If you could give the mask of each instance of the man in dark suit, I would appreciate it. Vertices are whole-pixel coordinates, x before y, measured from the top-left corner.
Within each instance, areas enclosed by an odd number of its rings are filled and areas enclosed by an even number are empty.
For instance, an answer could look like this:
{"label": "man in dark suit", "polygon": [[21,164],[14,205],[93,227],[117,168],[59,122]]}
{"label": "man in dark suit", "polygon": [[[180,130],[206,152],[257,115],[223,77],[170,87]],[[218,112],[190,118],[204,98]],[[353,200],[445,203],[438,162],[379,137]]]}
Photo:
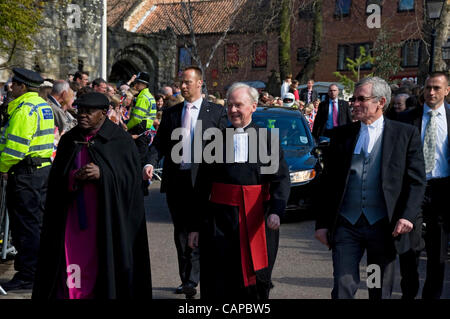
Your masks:
{"label": "man in dark suit", "polygon": [[309,79],[307,82],[307,88],[302,89],[299,96],[300,100],[305,102],[306,104],[311,103],[316,99],[319,97],[317,91],[313,89],[314,84],[314,80],[313,79]]}
{"label": "man in dark suit", "polygon": [[[150,148],[148,163],[152,164],[144,167],[144,177],[149,178],[152,174],[153,167],[164,157],[163,171],[161,187],[161,192],[166,193],[167,202],[174,226],[174,238],[177,251],[181,284],[174,292],[179,293],[185,293],[187,297],[193,297],[196,293],[196,289],[199,279],[199,248],[192,250],[188,245],[188,228],[189,222],[198,206],[198,199],[194,190],[197,186],[197,177],[199,173],[199,163],[192,160],[193,158],[202,157],[205,141],[202,140],[203,132],[209,128],[216,127],[221,129],[227,126],[227,117],[226,108],[203,99],[201,93],[203,83],[201,70],[196,67],[188,67],[183,72],[181,82],[181,91],[185,101],[165,110],[159,128]],[[177,154],[173,154],[172,150],[180,143],[178,134],[175,140],[171,139],[172,131],[183,127],[185,134],[183,138],[183,153],[181,163],[175,158]],[[198,146],[194,141],[200,139]],[[192,154],[200,151],[202,154]]]}
{"label": "man in dark suit", "polygon": [[391,287],[394,274],[393,269],[396,253],[402,253],[409,250],[410,241],[408,235],[419,212],[425,188],[424,160],[418,130],[410,125],[388,120],[383,117],[383,111],[390,101],[391,93],[389,85],[380,77],[365,78],[356,84],[353,98],[354,116],[358,121],[335,129],[331,141],[325,164],[323,198],[328,199],[321,204],[316,223],[316,238],[332,249],[334,274],[333,298],[353,298],[359,285],[359,263],[366,249],[368,265],[378,265],[379,285],[376,279],[373,286],[368,285],[369,298],[374,299],[390,297],[390,291],[381,288]]}
{"label": "man in dark suit", "polygon": [[[450,93],[448,76],[441,72],[434,72],[425,80],[424,93],[425,104],[406,112],[400,114],[398,120],[411,124],[417,127],[421,133],[425,161],[427,185],[422,208],[423,221],[426,225],[424,238],[427,256],[427,275],[422,294],[423,299],[439,299],[442,293],[448,242],[448,236],[450,228],[450,215],[447,208],[448,204],[447,198],[450,193],[450,151],[449,147],[450,121],[450,108],[445,103],[445,99]],[[400,263],[402,270],[402,287],[403,297],[413,299],[417,294],[419,286],[419,279],[417,269],[420,250],[416,249],[400,256]],[[418,242],[422,233],[421,222],[416,229],[416,242]]]}
{"label": "man in dark suit", "polygon": [[352,118],[350,108],[348,102],[338,99],[339,91],[339,87],[335,84],[330,84],[328,92],[328,98],[324,101],[320,103],[316,117],[314,123],[312,134],[317,139],[322,135],[330,137],[330,132],[333,128],[337,126],[341,126],[352,122]]}

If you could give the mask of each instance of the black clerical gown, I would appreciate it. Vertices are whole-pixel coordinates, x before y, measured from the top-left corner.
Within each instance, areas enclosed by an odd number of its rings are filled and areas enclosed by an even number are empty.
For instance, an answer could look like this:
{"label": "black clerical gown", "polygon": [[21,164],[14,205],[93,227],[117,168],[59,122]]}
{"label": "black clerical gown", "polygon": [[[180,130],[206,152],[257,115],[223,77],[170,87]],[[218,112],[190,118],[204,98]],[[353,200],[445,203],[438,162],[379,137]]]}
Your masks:
{"label": "black clerical gown", "polygon": [[[237,185],[263,185],[268,187],[270,199],[263,202],[263,210],[258,212],[264,220],[263,225],[265,233],[268,259],[267,267],[256,271],[256,284],[245,284],[241,254],[241,244],[248,245],[250,242],[242,243],[242,233],[240,233],[240,226],[239,207],[214,203],[211,201],[202,209],[200,225],[200,238],[199,242],[201,263],[200,282],[202,299],[222,299],[226,298],[249,299],[268,299],[271,276],[278,248],[279,231],[272,230],[265,226],[268,215],[273,214],[282,215],[285,209],[290,189],[290,180],[288,167],[284,159],[282,149],[279,145],[279,168],[274,174],[261,174],[261,167],[269,164],[262,164],[259,154],[257,163],[225,163],[226,157],[226,142],[224,138],[224,163],[204,164],[205,169],[202,178],[204,190],[212,200],[215,196],[211,192],[213,183]],[[257,126],[251,123],[246,129],[252,128],[256,129],[258,141],[260,137]],[[270,155],[271,149],[269,136],[267,146]],[[226,136],[225,129],[222,135]],[[219,194],[222,198],[224,194]]]}
{"label": "black clerical gown", "polygon": [[[91,141],[88,150],[90,158],[100,169],[100,179],[97,183],[98,200],[97,223],[98,274],[95,290],[95,298],[104,299],[151,299],[151,285],[150,264],[143,196],[141,189],[142,176],[140,158],[135,144],[129,134],[107,119]],[[73,200],[73,194],[68,191],[69,172],[73,169],[75,157],[83,145],[75,142],[84,140],[80,128],[76,126],[61,138],[49,178],[48,192],[44,216],[38,265],[32,298],[37,299],[53,299],[60,297],[58,293],[66,275],[65,249],[64,244],[68,206]]]}

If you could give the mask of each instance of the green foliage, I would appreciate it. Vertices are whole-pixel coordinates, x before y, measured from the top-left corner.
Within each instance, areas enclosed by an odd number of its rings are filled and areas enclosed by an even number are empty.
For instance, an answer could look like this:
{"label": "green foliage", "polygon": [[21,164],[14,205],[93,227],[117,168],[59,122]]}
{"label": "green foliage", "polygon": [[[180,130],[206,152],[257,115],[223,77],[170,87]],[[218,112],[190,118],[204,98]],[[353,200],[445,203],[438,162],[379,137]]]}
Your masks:
{"label": "green foliage", "polygon": [[8,63],[9,62],[17,47],[27,50],[33,49],[34,44],[33,35],[39,31],[39,22],[42,18],[43,2],[34,0],[0,0],[0,56],[6,57]]}
{"label": "green foliage", "polygon": [[395,75],[402,70],[401,65],[401,58],[398,53],[400,48],[402,47],[402,42],[393,43],[391,39],[394,35],[394,33],[381,28],[374,45],[373,51],[375,60],[374,67],[374,75],[382,78],[387,79]]}
{"label": "green foliage", "polygon": [[[348,76],[339,72],[332,72],[338,78],[340,83],[344,85],[344,90],[348,92],[353,92],[355,84],[360,80],[360,68],[368,63],[373,64],[374,60],[370,53],[367,53],[364,47],[360,45],[360,55],[354,60],[348,58],[346,59],[347,63],[346,65],[348,70],[351,72],[351,77]],[[365,76],[369,77],[373,76],[373,72]]]}

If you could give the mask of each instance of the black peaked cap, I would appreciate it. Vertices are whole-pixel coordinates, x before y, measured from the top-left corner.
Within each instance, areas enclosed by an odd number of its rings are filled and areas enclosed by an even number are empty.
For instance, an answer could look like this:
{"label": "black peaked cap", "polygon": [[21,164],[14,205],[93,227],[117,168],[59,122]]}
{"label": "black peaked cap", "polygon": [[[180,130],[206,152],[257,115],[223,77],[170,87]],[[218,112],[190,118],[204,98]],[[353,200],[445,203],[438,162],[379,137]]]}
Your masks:
{"label": "black peaked cap", "polygon": [[22,83],[29,87],[38,88],[44,81],[40,74],[34,71],[22,68],[13,68],[13,71],[14,75],[12,79],[12,81]]}

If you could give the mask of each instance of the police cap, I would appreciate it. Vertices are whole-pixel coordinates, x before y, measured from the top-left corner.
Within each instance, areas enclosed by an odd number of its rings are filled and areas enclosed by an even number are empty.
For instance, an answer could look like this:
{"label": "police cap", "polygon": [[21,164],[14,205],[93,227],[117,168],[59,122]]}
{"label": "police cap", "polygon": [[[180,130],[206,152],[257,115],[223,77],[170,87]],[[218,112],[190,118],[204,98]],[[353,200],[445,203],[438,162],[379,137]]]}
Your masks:
{"label": "police cap", "polygon": [[144,72],[139,72],[136,78],[135,77],[135,81],[140,82],[141,82],[148,85],[149,83],[150,77],[148,73]]}
{"label": "police cap", "polygon": [[44,81],[40,74],[34,71],[22,68],[13,68],[13,71],[14,75],[12,79],[13,83],[14,82],[22,83],[29,87],[38,88]]}
{"label": "police cap", "polygon": [[96,92],[92,92],[90,93],[86,93],[82,95],[73,102],[73,106],[77,106],[77,108],[86,108],[103,109],[107,110],[109,107],[110,102],[109,102],[108,98],[104,94]]}

